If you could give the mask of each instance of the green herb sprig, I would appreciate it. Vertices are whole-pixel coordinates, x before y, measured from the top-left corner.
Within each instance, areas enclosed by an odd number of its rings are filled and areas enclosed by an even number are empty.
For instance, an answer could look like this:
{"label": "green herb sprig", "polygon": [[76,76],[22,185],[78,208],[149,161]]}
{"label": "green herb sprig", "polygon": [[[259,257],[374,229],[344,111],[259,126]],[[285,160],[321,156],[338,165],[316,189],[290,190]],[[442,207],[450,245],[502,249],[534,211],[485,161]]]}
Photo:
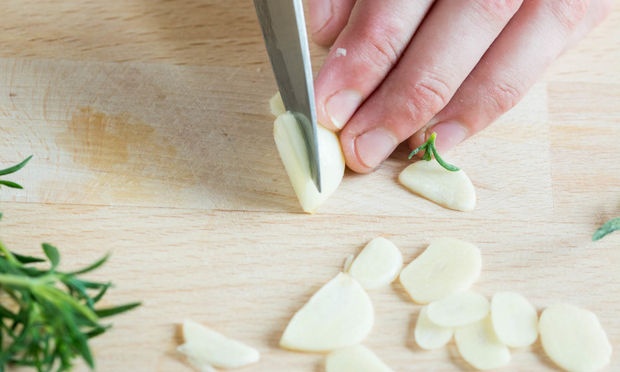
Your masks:
{"label": "green herb sprig", "polygon": [[409,161],[414,156],[421,151],[424,151],[424,155],[422,157],[423,160],[430,161],[434,157],[439,164],[444,168],[449,171],[459,171],[459,168],[449,163],[442,159],[437,150],[435,143],[437,135],[434,131],[429,137],[426,142],[411,152],[408,157]]}
{"label": "green herb sprig", "polygon": [[601,239],[607,235],[615,231],[620,230],[620,217],[617,217],[610,220],[603,224],[600,228],[596,230],[592,237],[593,242]]}
{"label": "green herb sprig", "polygon": [[[15,165],[4,169],[0,170],[0,176],[2,176],[14,173],[21,169],[29,162],[32,157],[32,155],[31,155],[18,164]],[[11,181],[0,179],[0,185],[3,185],[11,188],[22,189],[23,187],[19,184]]]}
{"label": "green herb sprig", "polygon": [[63,371],[71,369],[75,357],[81,357],[89,367],[94,368],[94,360],[87,340],[105,332],[111,326],[100,323],[100,319],[125,312],[139,306],[138,302],[105,308],[94,308],[111,286],[111,282],[98,282],[81,279],[80,275],[88,273],[102,266],[109,259],[107,255],[88,266],[77,271],[65,272],[57,270],[61,256],[56,247],[46,243],[42,244],[45,259],[12,253],[0,241],[0,292],[2,296],[0,303],[0,371],[9,365],[34,367],[39,371]]}

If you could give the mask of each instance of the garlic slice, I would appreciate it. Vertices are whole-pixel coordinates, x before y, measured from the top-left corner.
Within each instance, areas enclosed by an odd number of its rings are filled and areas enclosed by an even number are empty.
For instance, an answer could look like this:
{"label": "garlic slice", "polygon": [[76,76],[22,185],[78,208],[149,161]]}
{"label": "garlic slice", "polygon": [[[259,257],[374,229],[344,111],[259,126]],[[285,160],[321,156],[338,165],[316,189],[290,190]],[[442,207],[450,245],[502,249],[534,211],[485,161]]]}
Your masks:
{"label": "garlic slice", "polygon": [[339,349],[327,355],[325,363],[325,372],[393,372],[393,370],[384,363],[373,351],[362,345],[355,345],[353,346]]}
{"label": "garlic slice", "polygon": [[466,291],[452,294],[441,299],[430,303],[428,306],[428,316],[431,321],[436,324],[445,327],[460,327],[480,320],[484,318],[488,315],[490,306],[489,301],[481,294],[471,291]]}
{"label": "garlic slice", "polygon": [[276,117],[286,112],[283,101],[282,100],[280,92],[278,91],[269,101],[270,109],[271,113]]}
{"label": "garlic slice", "polygon": [[539,329],[542,346],[549,358],[561,367],[569,371],[595,371],[601,369],[610,362],[612,347],[596,315],[590,311],[566,304],[560,304],[548,307],[542,312],[539,322]]}
{"label": "garlic slice", "polygon": [[392,241],[382,237],[377,237],[370,241],[362,250],[353,261],[348,270],[349,274],[354,278],[366,289],[373,289],[388,285],[398,276],[403,264],[403,259],[400,251]]}
{"label": "garlic slice", "polygon": [[424,252],[405,267],[400,274],[400,282],[415,303],[425,304],[442,298],[453,293],[466,290],[477,280],[481,271],[481,255],[479,249],[472,244],[460,240],[449,238],[440,238],[431,242]]}
{"label": "garlic slice", "polygon": [[286,328],[280,341],[280,346],[287,349],[312,352],[325,352],[357,344],[364,340],[371,330],[374,323],[374,310],[370,299],[365,291],[357,281],[347,274],[341,273],[327,283],[313,295],[310,299],[293,317]]}
{"label": "garlic slice", "polygon": [[438,349],[446,345],[452,337],[454,332],[453,328],[440,326],[434,323],[429,319],[427,306],[424,306],[420,311],[416,323],[414,331],[414,337],[417,345],[426,350],[431,350]]}
{"label": "garlic slice", "polygon": [[191,320],[187,320],[183,322],[182,330],[185,343],[178,347],[178,351],[186,355],[191,364],[201,371],[212,371],[213,367],[230,369],[242,367],[259,361],[260,355],[258,351],[238,341],[229,338],[205,326]]}
{"label": "garlic slice", "polygon": [[538,315],[535,309],[526,298],[520,294],[513,292],[499,292],[493,295],[491,302],[491,318],[495,332],[499,340],[507,346],[517,348],[529,346],[534,343],[538,336]]}
{"label": "garlic slice", "polygon": [[470,364],[477,369],[484,370],[500,368],[509,364],[511,357],[510,351],[507,346],[501,343],[495,334],[490,317],[486,318],[462,327],[456,329],[454,335],[457,348],[461,356]]}
{"label": "garlic slice", "polygon": [[401,184],[413,192],[446,208],[462,211],[470,211],[475,209],[476,201],[476,196],[475,189],[470,179],[462,169],[457,171],[449,171],[442,167],[438,162],[433,160],[429,161],[420,160],[410,165],[401,172],[398,178]]}
{"label": "garlic slice", "polygon": [[303,210],[308,213],[313,213],[336,191],[342,180],[345,168],[345,163],[339,140],[336,134],[319,125],[317,134],[321,177],[321,193],[316,187],[311,177],[309,162],[302,130],[294,116],[289,111],[279,115],[274,122],[274,138],[280,157]]}

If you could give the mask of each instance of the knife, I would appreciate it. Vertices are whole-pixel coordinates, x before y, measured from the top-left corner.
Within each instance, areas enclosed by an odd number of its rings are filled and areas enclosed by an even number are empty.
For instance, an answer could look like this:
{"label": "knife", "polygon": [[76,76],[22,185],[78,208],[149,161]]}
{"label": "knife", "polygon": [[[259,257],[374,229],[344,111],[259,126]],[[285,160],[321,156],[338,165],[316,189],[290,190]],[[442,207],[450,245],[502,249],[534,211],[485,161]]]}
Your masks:
{"label": "knife", "polygon": [[319,192],[321,191],[321,183],[318,147],[316,110],[314,96],[313,78],[303,8],[301,0],[253,0],[276,81],[286,110],[294,115],[303,133],[310,166],[310,175]]}

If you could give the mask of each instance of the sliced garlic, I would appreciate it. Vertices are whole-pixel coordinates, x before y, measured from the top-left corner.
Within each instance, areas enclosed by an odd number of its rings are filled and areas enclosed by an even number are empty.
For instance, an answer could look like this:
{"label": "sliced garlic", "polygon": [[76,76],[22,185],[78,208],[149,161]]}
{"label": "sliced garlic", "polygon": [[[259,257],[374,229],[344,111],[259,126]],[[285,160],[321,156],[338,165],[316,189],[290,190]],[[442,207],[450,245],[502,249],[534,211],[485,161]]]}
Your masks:
{"label": "sliced garlic", "polygon": [[548,307],[542,312],[539,322],[539,329],[542,346],[549,358],[561,367],[569,371],[595,371],[600,369],[610,362],[612,347],[598,319],[593,312],[570,305],[560,304]]}
{"label": "sliced garlic", "polygon": [[178,351],[186,355],[191,364],[201,371],[210,371],[213,367],[230,369],[242,367],[259,361],[260,356],[258,351],[238,341],[229,338],[205,326],[190,320],[185,320],[182,327],[183,336],[185,343],[178,347]]}
{"label": "sliced garlic", "polygon": [[460,292],[449,295],[439,300],[432,302],[428,305],[428,318],[434,323],[440,326],[447,327],[458,327],[473,323],[482,319],[488,315],[490,306],[489,301],[481,294],[471,291]]}
{"label": "sliced garlic", "polygon": [[476,281],[480,274],[481,268],[481,255],[479,250],[476,246],[460,240],[449,238],[441,238],[432,242],[421,255],[406,266],[400,273],[400,281],[407,292],[414,301],[421,304],[425,304],[442,298],[453,293],[466,290]]}
{"label": "sliced garlic", "polygon": [[421,309],[417,319],[414,331],[414,337],[417,345],[426,350],[432,350],[440,348],[446,345],[452,337],[454,332],[452,328],[440,326],[434,323],[429,319],[426,306]]}
{"label": "sliced garlic", "polygon": [[370,299],[365,291],[357,281],[347,274],[340,273],[315,293],[310,299],[293,317],[289,323],[280,341],[280,346],[288,349],[312,352],[325,352],[360,343],[370,332],[374,323],[374,310]]}
{"label": "sliced garlic", "polygon": [[286,110],[279,91],[269,100],[270,109],[271,113],[276,117],[286,112]]}
{"label": "sliced garlic", "polygon": [[477,369],[484,370],[500,368],[509,364],[511,358],[510,351],[507,346],[500,342],[494,332],[493,326],[490,317],[486,318],[462,327],[456,329],[454,335],[457,348],[463,359]]}
{"label": "sliced garlic", "polygon": [[470,179],[463,170],[455,171],[449,171],[444,168],[436,161],[426,161],[420,160],[410,165],[401,172],[399,176],[399,182],[413,192],[446,208],[463,211],[470,211],[475,209],[476,201],[476,196],[475,189]]}
{"label": "sliced garlic", "polygon": [[528,346],[534,343],[538,336],[538,315],[535,309],[526,298],[519,294],[514,292],[500,292],[493,295],[491,302],[491,317],[493,326],[498,339],[507,346],[517,348]]}
{"label": "sliced garlic", "polygon": [[348,347],[339,349],[327,355],[325,363],[325,372],[393,372],[393,370],[384,363],[373,351],[362,345],[355,345]]}
{"label": "sliced garlic", "polygon": [[349,274],[354,278],[366,289],[373,289],[388,285],[398,276],[403,264],[403,259],[400,251],[392,241],[382,237],[377,237],[370,241],[362,250],[353,261],[348,270]]}
{"label": "sliced garlic", "polygon": [[321,126],[317,126],[317,131],[322,192],[318,191],[311,177],[309,162],[302,130],[294,116],[290,112],[285,112],[277,117],[274,123],[274,138],[279,154],[302,208],[305,212],[312,213],[332,195],[341,183],[344,174],[345,166],[344,158],[337,135]]}

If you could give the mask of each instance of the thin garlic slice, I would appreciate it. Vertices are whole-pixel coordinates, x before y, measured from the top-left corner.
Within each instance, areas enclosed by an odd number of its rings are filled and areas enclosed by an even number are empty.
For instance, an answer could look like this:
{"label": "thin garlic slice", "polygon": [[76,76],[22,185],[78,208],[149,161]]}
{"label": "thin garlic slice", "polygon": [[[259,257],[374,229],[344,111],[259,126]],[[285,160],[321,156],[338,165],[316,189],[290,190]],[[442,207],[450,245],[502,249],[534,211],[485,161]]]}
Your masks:
{"label": "thin garlic slice", "polygon": [[569,371],[595,371],[601,369],[610,362],[612,347],[596,315],[590,311],[566,304],[560,304],[548,307],[542,312],[539,322],[539,329],[542,346],[549,358],[561,367]]}
{"label": "thin garlic slice", "polygon": [[414,331],[414,337],[417,345],[426,350],[431,350],[438,349],[446,345],[452,337],[454,332],[452,328],[439,326],[431,321],[428,316],[427,305],[421,309],[417,319]]}
{"label": "thin garlic slice", "polygon": [[367,244],[353,261],[348,270],[349,274],[354,278],[366,289],[374,289],[388,285],[398,276],[403,264],[403,259],[400,251],[392,241],[382,237],[376,237]]}
{"label": "thin garlic slice", "polygon": [[470,179],[462,169],[457,171],[449,171],[444,168],[436,161],[426,161],[420,160],[410,165],[401,172],[399,176],[400,183],[413,192],[446,208],[462,211],[470,211],[475,209],[476,201],[476,196],[475,189]]}
{"label": "thin garlic slice", "polygon": [[201,371],[210,371],[213,367],[229,369],[242,367],[259,361],[260,355],[258,351],[238,341],[229,338],[205,326],[190,320],[185,320],[182,327],[184,343],[178,347],[178,351],[186,355],[191,364]]}
{"label": "thin garlic slice", "polygon": [[370,299],[365,291],[357,281],[347,274],[339,273],[336,277],[319,289],[311,298],[293,317],[289,323],[280,341],[280,346],[287,349],[312,352],[325,352],[357,344],[364,340],[371,330],[374,323],[374,310]]}
{"label": "thin garlic slice", "polygon": [[453,293],[467,290],[479,277],[481,269],[481,255],[479,249],[472,244],[460,240],[449,238],[441,238],[431,242],[424,252],[402,270],[400,276],[400,281],[407,292],[414,301],[421,304],[425,304],[442,298]]}
{"label": "thin garlic slice", "polygon": [[277,117],[274,123],[274,138],[280,157],[303,210],[308,213],[313,213],[336,191],[342,180],[345,168],[344,158],[337,135],[321,126],[317,127],[317,133],[321,179],[321,193],[316,187],[310,175],[310,168],[304,139],[301,128],[293,114],[286,112]]}
{"label": "thin garlic slice", "polygon": [[353,346],[339,349],[328,354],[325,361],[325,372],[393,372],[393,370],[389,367],[370,349],[362,345],[355,345]]}
{"label": "thin garlic slice", "polygon": [[538,315],[535,309],[527,299],[520,294],[513,292],[499,292],[493,295],[491,302],[491,318],[496,335],[501,342],[510,347],[518,348],[528,346],[534,343],[538,336]]}
{"label": "thin garlic slice", "polygon": [[269,100],[270,109],[271,113],[276,117],[286,112],[286,110],[279,91]]}
{"label": "thin garlic slice", "polygon": [[473,323],[482,319],[488,315],[490,306],[489,302],[486,297],[478,293],[471,291],[466,291],[452,294],[441,299],[430,303],[428,306],[428,316],[431,321],[436,324],[445,327],[458,327]]}
{"label": "thin garlic slice", "polygon": [[509,364],[511,358],[510,351],[507,346],[500,342],[494,332],[493,325],[489,316],[483,319],[455,330],[455,341],[459,352],[463,359],[477,369],[484,370],[500,368]]}

